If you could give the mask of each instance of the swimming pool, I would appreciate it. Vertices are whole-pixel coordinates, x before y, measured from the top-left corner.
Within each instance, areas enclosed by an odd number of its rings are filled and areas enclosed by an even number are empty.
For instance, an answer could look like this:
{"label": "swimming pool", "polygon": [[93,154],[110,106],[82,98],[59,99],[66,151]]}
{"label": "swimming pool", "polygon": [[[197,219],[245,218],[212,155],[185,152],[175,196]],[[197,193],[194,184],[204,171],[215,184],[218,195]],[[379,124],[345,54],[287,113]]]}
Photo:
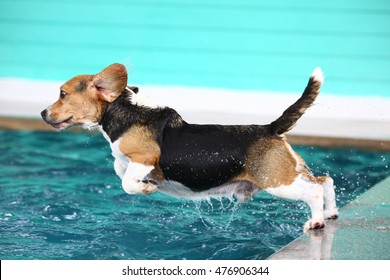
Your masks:
{"label": "swimming pool", "polygon": [[[196,202],[172,198],[159,193],[148,196],[133,196],[125,194],[114,172],[111,152],[106,141],[101,135],[87,134],[15,131],[2,131],[0,137],[0,259],[265,259],[301,234],[303,226],[309,215],[309,209],[304,203],[279,199],[263,192],[259,193],[254,199],[243,204],[238,204],[227,199]],[[338,205],[342,206],[373,185],[389,175],[390,153],[378,153],[346,148],[340,149],[294,146],[316,174],[330,174],[335,180]]]}

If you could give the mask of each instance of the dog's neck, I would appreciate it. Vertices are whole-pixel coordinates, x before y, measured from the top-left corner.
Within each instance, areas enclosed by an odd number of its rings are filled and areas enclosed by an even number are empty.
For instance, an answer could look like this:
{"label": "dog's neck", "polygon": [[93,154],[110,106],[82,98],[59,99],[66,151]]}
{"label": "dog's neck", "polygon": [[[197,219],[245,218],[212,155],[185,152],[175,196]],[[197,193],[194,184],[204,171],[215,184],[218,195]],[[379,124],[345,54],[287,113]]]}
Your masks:
{"label": "dog's neck", "polygon": [[106,106],[103,112],[99,124],[101,128],[109,137],[112,143],[119,139],[120,137],[134,125],[139,125],[146,126],[157,134],[160,134],[159,130],[163,129],[167,125],[174,127],[182,125],[184,122],[179,114],[174,110],[168,107],[151,107],[140,105],[132,101],[132,98],[135,93],[126,89],[114,102],[106,104]]}
{"label": "dog's neck", "polygon": [[136,112],[139,111],[139,106],[132,105],[131,98],[132,92],[125,90],[115,101],[111,103],[107,103],[101,117],[99,124],[102,128],[104,132],[108,135],[112,142],[116,141],[124,132],[139,121],[136,119],[139,114]]}

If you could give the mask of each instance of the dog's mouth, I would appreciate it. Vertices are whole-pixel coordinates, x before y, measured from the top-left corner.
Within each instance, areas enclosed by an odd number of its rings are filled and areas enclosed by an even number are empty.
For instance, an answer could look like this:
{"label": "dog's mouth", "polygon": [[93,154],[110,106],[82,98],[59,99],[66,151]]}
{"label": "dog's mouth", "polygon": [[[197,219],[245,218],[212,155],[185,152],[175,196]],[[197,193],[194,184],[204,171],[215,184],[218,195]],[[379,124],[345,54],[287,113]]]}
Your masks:
{"label": "dog's mouth", "polygon": [[54,122],[50,120],[45,120],[46,122],[54,128],[60,130],[66,129],[74,123],[70,120],[72,120],[73,116],[71,116],[67,118],[66,119],[59,122]]}

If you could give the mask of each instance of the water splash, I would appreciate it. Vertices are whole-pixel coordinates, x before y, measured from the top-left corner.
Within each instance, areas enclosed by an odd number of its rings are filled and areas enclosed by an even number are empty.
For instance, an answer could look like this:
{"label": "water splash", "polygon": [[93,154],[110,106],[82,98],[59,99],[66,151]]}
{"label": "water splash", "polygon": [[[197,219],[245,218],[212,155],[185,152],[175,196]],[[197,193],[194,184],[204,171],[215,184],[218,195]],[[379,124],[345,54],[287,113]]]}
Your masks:
{"label": "water splash", "polygon": [[194,204],[194,208],[197,212],[199,218],[203,224],[207,228],[214,228],[226,230],[230,227],[232,222],[235,220],[236,216],[240,209],[243,203],[232,196],[226,197],[211,197],[207,199],[197,200],[191,200]]}

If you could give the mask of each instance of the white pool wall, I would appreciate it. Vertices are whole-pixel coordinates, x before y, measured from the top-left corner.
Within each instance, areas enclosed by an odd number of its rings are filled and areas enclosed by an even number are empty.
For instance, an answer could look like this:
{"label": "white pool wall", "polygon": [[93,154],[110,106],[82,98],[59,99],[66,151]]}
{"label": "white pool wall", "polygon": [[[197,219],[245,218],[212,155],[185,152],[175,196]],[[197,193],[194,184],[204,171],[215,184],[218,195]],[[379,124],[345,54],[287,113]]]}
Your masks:
{"label": "white pool wall", "polygon": [[[168,106],[174,108],[183,116],[186,121],[194,123],[247,124],[267,124],[282,114],[283,111],[300,97],[301,92],[282,92],[237,90],[195,87],[173,86],[139,85],[140,90],[139,94],[154,100],[163,106]],[[390,140],[390,99],[383,97],[375,97],[343,95],[337,95],[325,92],[321,92],[315,103],[298,122],[292,133],[299,135],[341,137],[364,139]],[[40,112],[58,98],[61,81],[36,81],[38,80],[0,78],[0,116],[32,118],[40,118]]]}

